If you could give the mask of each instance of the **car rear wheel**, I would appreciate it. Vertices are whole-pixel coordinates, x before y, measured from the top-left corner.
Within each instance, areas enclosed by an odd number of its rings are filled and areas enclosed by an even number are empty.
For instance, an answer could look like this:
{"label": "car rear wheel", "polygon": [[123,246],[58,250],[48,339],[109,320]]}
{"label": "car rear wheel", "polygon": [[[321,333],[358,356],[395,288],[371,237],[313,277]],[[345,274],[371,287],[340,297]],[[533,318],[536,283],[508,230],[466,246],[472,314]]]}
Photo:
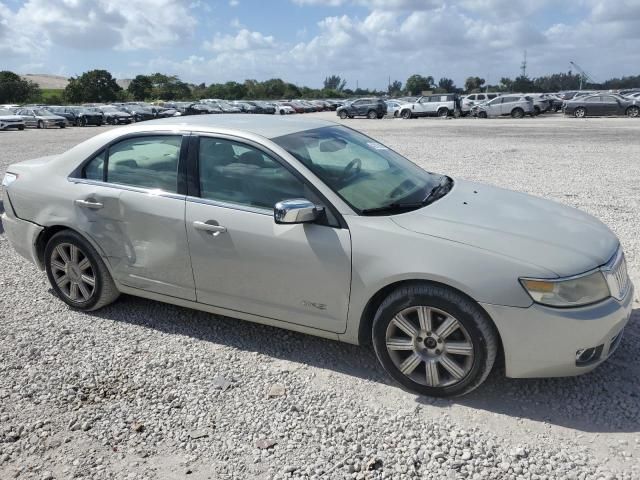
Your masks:
{"label": "car rear wheel", "polygon": [[498,339],[494,326],[486,315],[474,301],[452,289],[443,286],[426,284],[414,284],[399,288],[387,297],[379,307],[374,319],[372,335],[374,348],[379,361],[392,378],[408,389],[420,394],[442,397],[463,395],[478,387],[490,373],[496,358],[498,347]]}
{"label": "car rear wheel", "polygon": [[407,109],[402,111],[401,115],[403,119],[411,119],[412,117],[412,111]]}
{"label": "car rear wheel", "polygon": [[534,106],[534,115],[537,116],[541,114],[542,113],[540,107],[536,106]]}
{"label": "car rear wheel", "polygon": [[487,113],[485,111],[481,111],[479,112],[478,113],[478,117],[481,118],[487,118]]}
{"label": "car rear wheel", "polygon": [[524,111],[520,108],[514,108],[511,113],[512,118],[523,118],[524,116]]}
{"label": "car rear wheel", "polygon": [[96,310],[116,300],[119,294],[106,266],[94,248],[76,232],[65,230],[54,235],[48,242],[45,248],[45,266],[48,278],[53,289],[62,300],[73,308],[85,311]]}
{"label": "car rear wheel", "polygon": [[344,118],[345,120],[348,116],[347,112],[343,110],[339,112],[339,117],[344,120]]}
{"label": "car rear wheel", "polygon": [[440,108],[437,112],[437,116],[443,118],[444,118],[448,117],[449,113],[449,110],[446,108]]}
{"label": "car rear wheel", "polygon": [[371,110],[367,113],[367,117],[370,119],[376,119],[377,117],[377,112],[375,110]]}
{"label": "car rear wheel", "polygon": [[626,110],[626,114],[628,117],[632,117],[635,118],[640,116],[640,108],[636,106],[631,106]]}
{"label": "car rear wheel", "polygon": [[577,107],[574,112],[574,116],[577,118],[584,118],[586,115],[586,109],[582,107]]}

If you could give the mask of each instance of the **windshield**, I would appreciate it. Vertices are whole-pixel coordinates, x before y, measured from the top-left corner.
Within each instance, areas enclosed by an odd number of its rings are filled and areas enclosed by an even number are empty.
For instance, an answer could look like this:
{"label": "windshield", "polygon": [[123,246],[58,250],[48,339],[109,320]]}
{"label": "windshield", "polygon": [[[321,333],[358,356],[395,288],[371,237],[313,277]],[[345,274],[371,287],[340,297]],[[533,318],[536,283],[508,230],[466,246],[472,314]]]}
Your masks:
{"label": "windshield", "polygon": [[11,116],[15,115],[15,113],[7,109],[0,109],[0,115],[5,116]]}
{"label": "windshield", "polygon": [[35,114],[41,116],[49,116],[53,115],[50,111],[43,109],[38,109],[34,110]]}
{"label": "windshield", "polygon": [[347,203],[360,214],[367,214],[369,210],[392,211],[394,207],[411,205],[415,208],[419,208],[432,191],[447,177],[427,172],[387,147],[358,132],[342,126],[332,126],[290,134],[272,140],[300,161],[320,178]]}

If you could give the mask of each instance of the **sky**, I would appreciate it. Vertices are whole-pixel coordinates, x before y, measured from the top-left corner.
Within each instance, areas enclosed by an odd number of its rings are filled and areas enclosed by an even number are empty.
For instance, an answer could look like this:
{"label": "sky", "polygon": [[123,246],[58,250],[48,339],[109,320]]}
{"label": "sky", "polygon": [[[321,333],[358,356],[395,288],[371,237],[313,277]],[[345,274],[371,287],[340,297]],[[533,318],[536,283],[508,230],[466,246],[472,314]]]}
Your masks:
{"label": "sky", "polygon": [[334,73],[346,79],[348,88],[386,88],[390,78],[404,82],[413,73],[453,79],[461,87],[470,75],[484,77],[488,83],[498,83],[501,77],[519,75],[525,49],[527,53],[527,74],[531,77],[569,70],[573,60],[599,82],[612,77],[640,74],[640,0],[217,0],[0,0],[0,70],[73,76],[94,68],[106,69],[119,79],[156,72],[178,75],[184,81],[209,84],[234,80],[279,78],[301,85],[320,88],[325,77]]}

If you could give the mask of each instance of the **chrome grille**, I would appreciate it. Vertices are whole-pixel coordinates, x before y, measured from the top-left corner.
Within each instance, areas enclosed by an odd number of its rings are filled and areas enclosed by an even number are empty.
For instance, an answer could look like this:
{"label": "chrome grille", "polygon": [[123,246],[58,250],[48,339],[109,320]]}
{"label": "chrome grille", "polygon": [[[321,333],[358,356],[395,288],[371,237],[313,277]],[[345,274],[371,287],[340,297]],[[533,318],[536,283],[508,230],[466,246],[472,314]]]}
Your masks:
{"label": "chrome grille", "polygon": [[626,261],[621,249],[619,250],[611,263],[611,265],[605,272],[611,295],[615,298],[619,300],[623,299],[629,289],[630,281],[627,270]]}

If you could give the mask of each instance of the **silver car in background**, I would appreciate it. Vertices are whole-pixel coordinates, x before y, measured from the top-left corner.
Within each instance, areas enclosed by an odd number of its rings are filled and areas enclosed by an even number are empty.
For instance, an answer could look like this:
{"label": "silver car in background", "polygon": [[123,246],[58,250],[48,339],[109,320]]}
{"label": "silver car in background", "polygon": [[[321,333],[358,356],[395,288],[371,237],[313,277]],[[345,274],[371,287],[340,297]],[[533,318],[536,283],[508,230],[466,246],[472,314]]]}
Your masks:
{"label": "silver car in background", "polygon": [[507,377],[572,376],[590,371],[615,352],[631,313],[633,292],[620,242],[602,222],[578,210],[536,197],[427,172],[374,139],[332,122],[276,116],[211,115],[164,119],[107,131],[59,155],[11,164],[3,180],[5,213],[1,217],[8,241],[18,253],[45,270],[54,292],[72,308],[85,311],[100,309],[124,293],[356,344],[372,343],[380,363],[399,384],[418,393],[437,396],[463,395],[480,385],[490,373],[498,355],[503,356]]}
{"label": "silver car in background", "polygon": [[53,127],[65,128],[68,124],[68,122],[64,117],[55,114],[41,107],[30,107],[26,108],[21,108],[16,111],[16,115],[22,117],[26,126],[29,127],[34,127],[39,129]]}
{"label": "silver car in background", "polygon": [[531,115],[535,112],[532,98],[519,94],[505,94],[485,103],[473,106],[471,110],[472,115],[482,118],[504,116],[510,116],[513,118],[522,118],[526,115]]}
{"label": "silver car in background", "polygon": [[3,108],[0,108],[0,130],[4,130],[12,128],[15,128],[19,130],[24,130],[25,126],[25,122],[21,116],[17,115],[11,110]]}

